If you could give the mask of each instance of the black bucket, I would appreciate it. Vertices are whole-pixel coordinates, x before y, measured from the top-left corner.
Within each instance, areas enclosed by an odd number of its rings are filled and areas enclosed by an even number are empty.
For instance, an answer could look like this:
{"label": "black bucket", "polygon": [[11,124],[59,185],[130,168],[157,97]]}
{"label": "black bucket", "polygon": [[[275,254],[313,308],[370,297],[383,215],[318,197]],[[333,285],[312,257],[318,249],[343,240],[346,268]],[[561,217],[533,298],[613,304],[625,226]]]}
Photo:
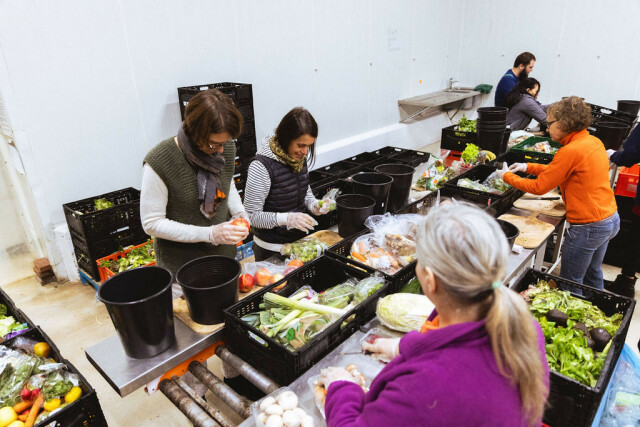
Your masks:
{"label": "black bucket", "polygon": [[617,100],[617,110],[620,111],[629,113],[633,115],[637,116],[640,110],[640,101],[634,100]]}
{"label": "black bucket", "polygon": [[476,143],[480,149],[490,151],[497,155],[499,155],[506,152],[508,138],[505,134],[508,132],[506,128],[487,130],[488,129],[477,128],[477,141]]}
{"label": "black bucket", "polygon": [[605,121],[599,120],[592,126],[596,129],[592,134],[601,140],[604,144],[606,149],[618,150],[620,146],[627,135],[629,131],[629,125],[621,122]]}
{"label": "black bucket", "polygon": [[169,348],[175,341],[171,286],[173,282],[173,275],[169,270],[156,266],[148,266],[125,271],[111,278],[101,285],[97,293],[98,299],[105,304],[114,325],[117,331],[125,352],[129,357],[140,359],[153,357]]}
{"label": "black bucket", "polygon": [[346,238],[355,234],[361,231],[365,228],[364,223],[367,218],[373,214],[374,207],[376,204],[376,200],[370,196],[359,194],[343,194],[336,198],[338,225],[338,230],[341,237]]}
{"label": "black bucket", "polygon": [[477,110],[478,115],[478,119],[482,121],[501,121],[506,120],[506,116],[509,108],[503,107],[482,107]]}
{"label": "black bucket", "polygon": [[405,207],[408,200],[412,183],[415,168],[411,166],[403,164],[383,164],[375,167],[374,171],[393,177],[393,182],[390,191],[388,202],[388,211],[394,212]]}
{"label": "black bucket", "polygon": [[517,226],[513,225],[513,224],[503,220],[497,219],[500,226],[508,241],[509,246],[510,250],[513,246],[517,237],[519,236],[520,232]]}
{"label": "black bucket", "polygon": [[374,172],[361,172],[351,176],[354,193],[367,195],[373,197],[376,202],[373,214],[383,214],[387,211],[389,194],[391,186],[393,182],[393,178],[389,176]]}
{"label": "black bucket", "polygon": [[224,322],[223,310],[234,304],[238,301],[238,279],[241,272],[241,264],[234,259],[218,255],[213,255],[195,259],[183,265],[177,272],[176,280],[182,288],[192,320],[197,323],[207,325],[217,324]]}

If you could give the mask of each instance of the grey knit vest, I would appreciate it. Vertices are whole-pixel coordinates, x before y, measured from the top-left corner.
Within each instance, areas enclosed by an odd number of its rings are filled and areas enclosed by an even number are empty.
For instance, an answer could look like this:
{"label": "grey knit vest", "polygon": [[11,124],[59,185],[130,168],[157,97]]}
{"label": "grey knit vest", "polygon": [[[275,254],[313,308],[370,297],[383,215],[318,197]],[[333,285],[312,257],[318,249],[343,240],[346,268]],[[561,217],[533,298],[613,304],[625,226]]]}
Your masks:
{"label": "grey knit vest", "polygon": [[[197,179],[197,171],[186,160],[176,143],[173,137],[163,141],[151,150],[144,159],[160,177],[168,188],[168,201],[166,209],[166,217],[171,220],[186,224],[206,227],[227,221],[230,217],[228,205],[229,190],[234,171],[236,147],[232,144],[226,144],[224,151],[225,165],[220,177],[221,189],[227,197],[219,203],[216,214],[212,219],[205,217],[200,210],[201,203],[198,198]],[[208,255],[222,255],[234,258],[236,253],[236,247],[232,245],[224,245],[214,246],[207,242],[193,243],[184,243],[155,238],[154,243],[157,265],[167,268],[175,274],[181,266],[187,262],[196,258]]]}

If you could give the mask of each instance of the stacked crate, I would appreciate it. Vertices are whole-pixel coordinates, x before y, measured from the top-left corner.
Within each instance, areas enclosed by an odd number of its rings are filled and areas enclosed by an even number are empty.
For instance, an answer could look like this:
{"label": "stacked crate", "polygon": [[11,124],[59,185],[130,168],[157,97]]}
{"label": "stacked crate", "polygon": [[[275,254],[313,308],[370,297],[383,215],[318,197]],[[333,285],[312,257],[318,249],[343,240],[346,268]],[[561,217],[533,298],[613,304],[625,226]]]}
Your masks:
{"label": "stacked crate", "polygon": [[190,99],[201,91],[213,89],[217,89],[230,97],[244,118],[244,124],[242,133],[238,139],[236,146],[235,172],[233,177],[236,187],[243,199],[249,164],[254,157],[257,149],[252,91],[252,84],[224,82],[222,83],[217,83],[177,88],[178,94],[181,117],[184,121],[185,109]]}

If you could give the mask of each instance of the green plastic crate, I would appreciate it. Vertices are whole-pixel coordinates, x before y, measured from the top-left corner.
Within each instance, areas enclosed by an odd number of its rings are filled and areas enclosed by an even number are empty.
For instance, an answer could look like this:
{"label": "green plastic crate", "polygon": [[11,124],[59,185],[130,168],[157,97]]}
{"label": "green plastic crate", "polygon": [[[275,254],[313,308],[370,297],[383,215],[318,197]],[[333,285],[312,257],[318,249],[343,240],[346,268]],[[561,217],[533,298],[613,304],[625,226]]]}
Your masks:
{"label": "green plastic crate", "polygon": [[538,143],[544,141],[548,141],[553,148],[562,148],[561,144],[550,139],[552,138],[532,136],[512,147],[509,151],[515,154],[516,161],[521,162],[525,162],[547,164],[553,160],[555,153],[543,153],[533,151],[526,149]]}

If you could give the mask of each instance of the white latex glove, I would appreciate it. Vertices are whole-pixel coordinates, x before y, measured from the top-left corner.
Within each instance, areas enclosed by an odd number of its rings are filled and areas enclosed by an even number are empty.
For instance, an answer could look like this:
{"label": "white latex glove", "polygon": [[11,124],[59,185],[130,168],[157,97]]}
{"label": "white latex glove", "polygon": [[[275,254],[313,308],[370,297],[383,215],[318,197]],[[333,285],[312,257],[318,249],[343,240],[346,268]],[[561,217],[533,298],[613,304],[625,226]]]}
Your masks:
{"label": "white latex glove", "polygon": [[312,230],[314,226],[318,224],[312,217],[307,214],[300,212],[291,212],[287,214],[287,230],[296,229],[307,233]]}
{"label": "white latex glove", "polygon": [[613,153],[614,154],[617,151],[612,149],[607,149],[606,152],[609,159]]}
{"label": "white latex glove", "polygon": [[378,338],[372,344],[363,340],[362,345],[363,350],[373,353],[378,354],[382,354],[386,356],[389,361],[399,354],[399,338]]}
{"label": "white latex glove", "polygon": [[510,171],[508,166],[507,165],[505,161],[503,164],[503,168],[499,170],[496,171],[497,176],[501,179],[502,179],[505,173]]}
{"label": "white latex glove", "polygon": [[[327,198],[322,200],[317,200],[312,204],[310,209],[313,214],[316,215],[323,215],[329,212],[331,201],[331,200]],[[320,206],[320,202],[322,202],[322,206]]]}
{"label": "white latex glove", "polygon": [[527,163],[515,163],[510,166],[509,167],[509,171],[513,173],[520,172],[524,172],[526,173],[528,165]]}
{"label": "white latex glove", "polygon": [[330,367],[322,370],[321,373],[322,379],[326,390],[328,390],[330,385],[334,382],[339,381],[346,381],[351,382],[357,384],[356,379],[345,369],[341,367]]}
{"label": "white latex glove", "polygon": [[214,245],[232,244],[235,245],[246,238],[250,232],[246,227],[233,225],[228,221],[217,225],[213,225],[210,230],[210,243]]}
{"label": "white latex glove", "polygon": [[230,221],[232,221],[235,219],[240,218],[245,219],[251,226],[251,223],[248,215],[245,210],[243,210],[233,215]]}

